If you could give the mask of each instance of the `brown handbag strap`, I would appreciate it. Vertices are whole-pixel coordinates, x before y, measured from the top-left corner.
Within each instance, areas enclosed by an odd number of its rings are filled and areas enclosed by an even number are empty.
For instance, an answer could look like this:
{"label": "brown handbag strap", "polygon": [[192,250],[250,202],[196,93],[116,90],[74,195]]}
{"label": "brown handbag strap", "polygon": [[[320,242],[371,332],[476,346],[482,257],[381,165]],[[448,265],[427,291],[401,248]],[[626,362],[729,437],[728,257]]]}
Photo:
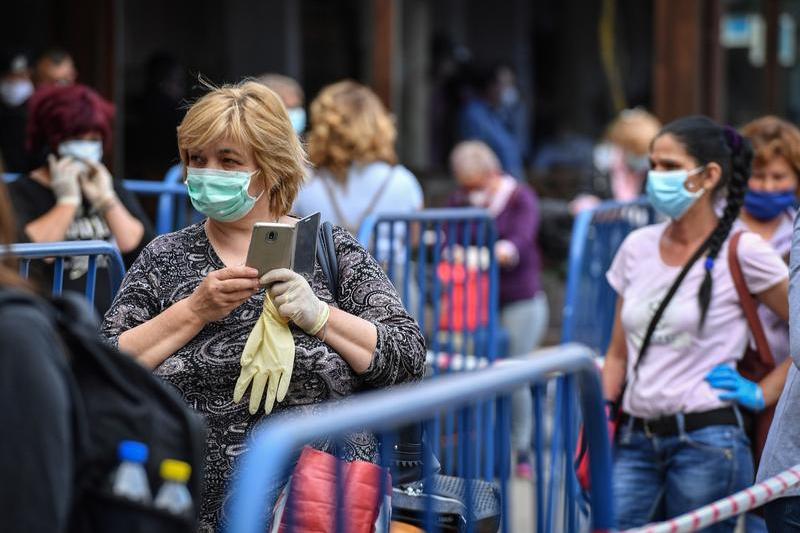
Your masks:
{"label": "brown handbag strap", "polygon": [[749,327],[755,341],[758,354],[761,362],[771,367],[775,366],[774,359],[761,322],[757,312],[758,302],[748,289],[742,270],[738,254],[738,247],[740,239],[744,231],[737,231],[730,239],[728,251],[728,259],[729,267],[739,299]]}

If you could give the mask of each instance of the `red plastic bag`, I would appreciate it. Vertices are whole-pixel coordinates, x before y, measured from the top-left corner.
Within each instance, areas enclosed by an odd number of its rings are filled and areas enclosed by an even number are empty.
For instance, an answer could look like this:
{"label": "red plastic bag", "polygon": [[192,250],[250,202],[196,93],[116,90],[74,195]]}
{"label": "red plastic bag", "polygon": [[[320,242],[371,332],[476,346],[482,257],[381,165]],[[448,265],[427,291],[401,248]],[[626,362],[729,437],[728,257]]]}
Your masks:
{"label": "red plastic bag", "polygon": [[[288,502],[292,503],[292,533],[332,533],[336,531],[336,511],[337,497],[336,464],[339,459],[332,455],[309,447],[305,447],[293,472],[289,487]],[[381,477],[385,475],[384,494],[391,494],[391,475],[378,465],[365,461],[341,462],[340,468],[344,493],[342,499],[344,508],[346,528],[348,532],[361,533],[372,533],[384,499],[382,494],[379,498],[381,485]],[[288,511],[284,511],[280,518],[280,533],[288,533]]]}
{"label": "red plastic bag", "polygon": [[[465,331],[475,331],[479,325],[482,327],[488,325],[489,297],[489,280],[488,273],[474,268],[467,268],[462,264],[454,264],[443,261],[437,266],[437,275],[442,284],[441,307],[439,326],[440,330]],[[464,314],[465,310],[465,297],[466,299],[466,327]],[[452,315],[452,328],[449,324]]]}

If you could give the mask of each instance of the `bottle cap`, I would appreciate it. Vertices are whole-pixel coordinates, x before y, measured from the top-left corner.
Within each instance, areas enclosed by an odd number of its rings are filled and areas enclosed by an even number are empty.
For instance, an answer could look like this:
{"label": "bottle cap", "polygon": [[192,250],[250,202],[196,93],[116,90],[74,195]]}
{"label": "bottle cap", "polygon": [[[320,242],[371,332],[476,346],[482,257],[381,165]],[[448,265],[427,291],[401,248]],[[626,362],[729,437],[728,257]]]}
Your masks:
{"label": "bottle cap", "polygon": [[126,461],[138,463],[146,463],[148,456],[148,447],[143,443],[131,440],[124,440],[119,443],[118,448],[118,456],[121,461]]}
{"label": "bottle cap", "polygon": [[190,477],[191,471],[191,466],[187,463],[183,461],[172,459],[166,459],[161,462],[160,469],[160,474],[163,479],[182,483],[186,483]]}

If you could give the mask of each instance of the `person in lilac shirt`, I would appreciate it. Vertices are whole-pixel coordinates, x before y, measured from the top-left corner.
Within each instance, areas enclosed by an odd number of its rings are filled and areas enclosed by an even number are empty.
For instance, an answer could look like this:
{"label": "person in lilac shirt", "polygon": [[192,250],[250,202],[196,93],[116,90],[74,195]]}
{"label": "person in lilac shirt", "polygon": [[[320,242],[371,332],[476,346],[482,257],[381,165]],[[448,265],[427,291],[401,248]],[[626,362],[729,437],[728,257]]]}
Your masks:
{"label": "person in lilac shirt", "polygon": [[[478,207],[487,209],[494,219],[498,236],[495,252],[500,268],[500,288],[499,293],[501,326],[509,333],[509,356],[523,356],[534,350],[541,342],[547,326],[549,313],[546,295],[540,286],[541,258],[537,243],[539,220],[538,200],[532,189],[502,171],[499,160],[489,146],[480,141],[465,141],[456,145],[451,154],[451,167],[460,187],[450,198],[449,205],[453,207]],[[526,478],[531,478],[530,454],[532,427],[532,399],[528,390],[521,390],[514,394],[512,405],[512,441],[517,457],[516,475]]]}
{"label": "person in lilac shirt", "polygon": [[[679,118],[664,127],[650,145],[647,199],[669,220],[633,231],[620,246],[606,277],[618,296],[612,335],[604,363],[602,377],[605,399],[619,407],[613,459],[614,496],[619,529],[623,530],[677,517],[752,485],[755,476],[750,444],[744,421],[776,401],[790,362],[785,362],[757,383],[747,380],[735,370],[748,345],[748,325],[729,269],[728,252],[731,230],[740,213],[751,171],[752,147],[733,128],[720,126],[705,116]],[[757,234],[742,233],[736,253],[748,291],[783,320],[788,319],[788,268],[774,249]],[[737,520],[733,517],[702,530],[711,533],[734,532]],[[651,326],[658,308],[664,310]],[[757,525],[748,520],[747,531]]]}

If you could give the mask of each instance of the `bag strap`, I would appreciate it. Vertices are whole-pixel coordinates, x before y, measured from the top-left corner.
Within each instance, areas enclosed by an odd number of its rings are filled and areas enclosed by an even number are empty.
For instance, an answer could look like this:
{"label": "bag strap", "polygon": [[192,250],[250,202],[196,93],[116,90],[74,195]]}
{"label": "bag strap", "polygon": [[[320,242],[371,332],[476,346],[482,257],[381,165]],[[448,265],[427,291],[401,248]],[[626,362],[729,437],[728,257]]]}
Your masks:
{"label": "bag strap", "polygon": [[728,264],[740,302],[746,318],[748,326],[755,340],[758,356],[762,363],[772,368],[775,366],[774,358],[760,319],[757,312],[758,302],[749,290],[745,280],[738,254],[738,247],[740,239],[744,231],[738,231],[731,237],[728,250]]}
{"label": "bag strap", "polygon": [[333,236],[333,226],[330,221],[326,221],[320,227],[317,241],[316,256],[327,282],[330,291],[335,301],[338,301],[338,290],[339,286],[338,271],[338,263]]}
{"label": "bag strap", "polygon": [[389,170],[380,186],[373,196],[366,208],[358,218],[355,225],[351,225],[345,216],[338,201],[334,190],[327,177],[321,176],[318,179],[322,180],[324,188],[338,220],[341,225],[346,228],[355,235],[359,230],[365,219],[373,212],[376,207],[378,202],[386,190],[395,172],[395,167],[391,165]]}
{"label": "bag strap", "polygon": [[637,371],[643,360],[655,330],[669,303],[674,296],[684,279],[692,267],[705,252],[710,245],[711,241],[711,235],[703,243],[694,253],[679,274],[658,307],[649,324],[644,338],[639,351],[639,355],[633,369],[635,377]]}

